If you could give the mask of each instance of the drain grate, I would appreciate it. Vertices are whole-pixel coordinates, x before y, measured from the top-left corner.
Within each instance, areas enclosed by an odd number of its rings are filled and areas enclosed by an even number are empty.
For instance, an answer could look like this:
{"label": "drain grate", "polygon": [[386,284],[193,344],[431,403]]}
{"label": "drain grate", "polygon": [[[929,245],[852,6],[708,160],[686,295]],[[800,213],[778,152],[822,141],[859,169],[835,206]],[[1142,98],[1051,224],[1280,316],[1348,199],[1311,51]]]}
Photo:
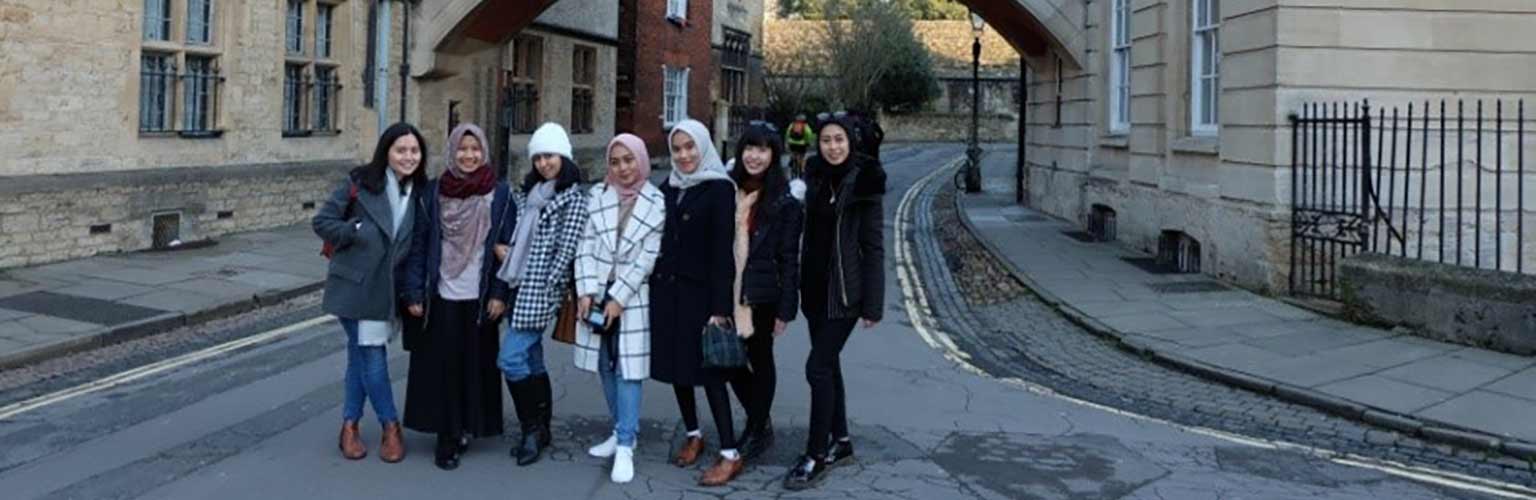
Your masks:
{"label": "drain grate", "polygon": [[1087,243],[1095,243],[1099,241],[1090,233],[1083,231],[1064,231],[1061,233],[1077,241]]}
{"label": "drain grate", "polygon": [[1186,282],[1162,283],[1147,283],[1146,286],[1156,292],[1162,294],[1184,294],[1227,291],[1231,288],[1219,283],[1210,281],[1188,281]]}
{"label": "drain grate", "polygon": [[102,325],[115,325],[149,318],[166,312],[162,310],[85,297],[47,292],[33,292],[0,299],[0,308],[21,311]]}

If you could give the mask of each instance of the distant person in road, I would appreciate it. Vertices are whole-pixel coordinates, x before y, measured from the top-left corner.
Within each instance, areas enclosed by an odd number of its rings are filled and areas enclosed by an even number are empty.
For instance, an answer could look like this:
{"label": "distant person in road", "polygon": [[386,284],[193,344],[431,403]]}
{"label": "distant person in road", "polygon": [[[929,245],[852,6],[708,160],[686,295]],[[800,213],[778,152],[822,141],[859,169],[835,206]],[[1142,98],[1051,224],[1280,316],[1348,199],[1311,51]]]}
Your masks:
{"label": "distant person in road", "polygon": [[437,434],[434,463],[443,470],[456,469],[472,438],[502,435],[503,428],[500,374],[496,362],[498,351],[498,325],[510,296],[508,285],[494,276],[510,251],[517,213],[508,184],[499,180],[487,149],[490,144],[480,127],[467,123],[458,125],[448,137],[447,168],[439,178],[429,183],[423,197],[424,223],[416,226],[405,295],[411,315],[426,318],[424,327],[406,331],[405,346],[412,353],[407,388],[405,425],[414,431]]}
{"label": "distant person in road", "polygon": [[569,137],[560,125],[546,122],[533,133],[528,148],[532,166],[515,196],[517,215],[511,249],[497,275],[513,290],[509,326],[502,342],[498,359],[521,426],[522,436],[511,452],[521,467],[538,461],[551,440],[552,390],[543,357],[541,335],[554,320],[562,298],[571,284],[572,266],[579,241],[587,220],[586,190],[580,189],[581,173],[573,158]]}
{"label": "distant person in road", "polygon": [[312,220],[313,229],[333,250],[324,289],[323,310],[338,317],[347,338],[347,358],[344,386],[343,421],[338,445],[343,456],[353,461],[365,457],[368,451],[361,440],[359,425],[365,402],[370,401],[383,429],[379,455],[384,462],[393,463],[403,460],[406,451],[388,373],[386,344],[398,334],[402,323],[400,298],[405,289],[406,260],[413,241],[414,226],[421,222],[420,195],[426,186],[426,146],[418,129],[406,123],[396,123],[385,130],[378,141],[371,162],[352,170],[324,203]]}
{"label": "distant person in road", "polygon": [[783,334],[797,315],[800,284],[800,248],[802,231],[804,183],[800,179],[789,180],[780,164],[782,150],[777,133],[767,126],[760,125],[748,128],[736,142],[735,161],[738,167],[729,173],[737,185],[734,244],[735,279],[733,321],[740,335],[745,336],[749,363],[747,370],[732,377],[731,384],[747,415],[744,431],[737,441],[746,460],[755,460],[770,448],[774,440],[770,412],[776,389],[776,369],[774,357],[774,340]]}
{"label": "distant person in road", "polygon": [[691,119],[679,123],[668,136],[672,167],[670,177],[660,188],[665,200],[666,220],[661,250],[651,282],[652,379],[672,385],[686,429],[686,438],[673,463],[684,468],[696,463],[705,448],[698,420],[695,388],[703,385],[719,434],[721,457],[702,477],[699,484],[713,487],[726,484],[743,470],[744,464],[736,447],[729,396],[725,384],[728,373],[703,367],[702,332],[706,324],[729,325],[733,309],[733,262],[731,253],[735,190],[703,124]]}
{"label": "distant person in road", "polygon": [[811,412],[806,452],[792,467],[783,484],[789,490],[800,490],[816,486],[830,468],[852,461],[853,453],[847,422],[844,385],[839,356],[856,325],[862,321],[864,328],[872,328],[883,318],[885,281],[884,275],[883,209],[886,175],[879,161],[854,149],[849,135],[853,127],[848,117],[833,117],[819,126],[819,155],[807,162],[807,203],[802,252],[801,304],[808,323],[812,347],[804,370],[811,389]]}
{"label": "distant person in road", "polygon": [[603,323],[600,327],[578,320],[573,362],[580,369],[598,374],[614,426],[612,436],[589,449],[590,456],[613,459],[610,479],[616,483],[629,483],[634,477],[633,455],[638,435],[642,384],[650,375],[651,338],[650,309],[650,277],[661,249],[662,234],[666,221],[664,195],[650,183],[650,159],[643,139],[630,134],[621,134],[609,142],[607,153],[608,172],[603,182],[590,189],[589,215],[577,254],[575,268],[578,318],[588,318],[591,312],[601,311]]}
{"label": "distant person in road", "polygon": [[798,114],[785,131],[785,141],[791,154],[791,166],[794,177],[798,179],[804,175],[805,156],[809,148],[816,140],[816,135],[804,114]]}

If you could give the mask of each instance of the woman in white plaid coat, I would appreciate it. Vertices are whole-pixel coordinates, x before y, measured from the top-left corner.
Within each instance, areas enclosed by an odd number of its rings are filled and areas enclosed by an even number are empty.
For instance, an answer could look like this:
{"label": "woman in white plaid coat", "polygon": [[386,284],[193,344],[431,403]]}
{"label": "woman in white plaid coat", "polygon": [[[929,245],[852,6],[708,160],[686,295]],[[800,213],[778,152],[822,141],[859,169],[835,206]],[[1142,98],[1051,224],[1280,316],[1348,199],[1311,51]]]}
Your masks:
{"label": "woman in white plaid coat", "polygon": [[608,173],[604,182],[593,187],[589,194],[589,220],[577,252],[575,269],[578,300],[578,318],[587,318],[589,312],[600,312],[606,324],[598,330],[585,320],[577,323],[574,363],[581,370],[598,373],[614,425],[614,434],[588,451],[595,457],[615,459],[610,479],[621,484],[633,479],[633,449],[636,443],[643,381],[650,376],[650,297],[648,281],[659,253],[665,221],[665,200],[660,190],[649,183],[650,161],[644,142],[637,136],[623,133],[611,141],[607,149]]}
{"label": "woman in white plaid coat", "polygon": [[521,425],[522,436],[511,452],[521,467],[537,462],[551,439],[552,391],[544,362],[541,338],[548,327],[555,320],[557,308],[571,281],[571,268],[582,231],[587,221],[586,191],[579,187],[580,172],[572,157],[570,142],[563,128],[553,123],[546,123],[533,133],[528,150],[533,164],[518,193],[514,194],[518,216],[512,244],[496,277],[508,283],[513,299],[508,317],[508,326],[496,361],[505,378]]}

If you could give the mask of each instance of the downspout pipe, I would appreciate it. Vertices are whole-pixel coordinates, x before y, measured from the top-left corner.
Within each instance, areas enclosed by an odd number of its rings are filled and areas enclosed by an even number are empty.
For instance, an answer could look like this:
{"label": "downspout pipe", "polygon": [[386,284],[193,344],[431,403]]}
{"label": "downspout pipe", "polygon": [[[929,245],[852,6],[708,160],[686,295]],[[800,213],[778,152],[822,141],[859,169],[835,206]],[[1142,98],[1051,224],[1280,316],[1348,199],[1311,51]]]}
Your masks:
{"label": "downspout pipe", "polygon": [[377,42],[375,48],[375,59],[376,63],[374,79],[375,83],[374,103],[377,113],[378,133],[382,134],[390,124],[388,120],[389,88],[390,81],[387,62],[390,54],[391,0],[378,0],[377,32]]}
{"label": "downspout pipe", "polygon": [[410,60],[412,25],[412,6],[419,0],[403,0],[404,7],[403,24],[403,38],[402,61],[400,67],[400,83],[401,87],[400,98],[400,108],[399,113],[401,122],[405,122],[407,118],[407,97],[409,85],[410,69]]}

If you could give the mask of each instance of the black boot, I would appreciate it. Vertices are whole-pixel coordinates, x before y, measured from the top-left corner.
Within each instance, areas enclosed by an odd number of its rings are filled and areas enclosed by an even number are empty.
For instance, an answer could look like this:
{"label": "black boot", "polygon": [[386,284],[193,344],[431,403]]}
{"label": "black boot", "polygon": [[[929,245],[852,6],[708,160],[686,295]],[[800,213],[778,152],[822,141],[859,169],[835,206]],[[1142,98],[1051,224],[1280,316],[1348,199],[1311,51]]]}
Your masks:
{"label": "black boot", "polygon": [[552,388],[550,379],[547,373],[534,376],[531,380],[535,387],[534,392],[537,398],[535,407],[538,411],[536,420],[540,423],[538,441],[540,449],[549,447],[552,441]]}
{"label": "black boot", "polygon": [[519,381],[507,381],[508,389],[513,399],[521,430],[521,436],[510,452],[520,466],[526,466],[539,461],[543,447],[539,442],[540,435],[546,433],[542,429],[542,418],[540,412],[540,400],[542,396],[537,390],[536,383],[532,377]]}
{"label": "black boot", "polygon": [[741,438],[738,442],[740,444],[743,456],[749,461],[757,460],[773,446],[774,438],[774,433],[771,423],[765,423],[751,425],[744,431]]}
{"label": "black boot", "polygon": [[448,433],[438,433],[437,439],[434,464],[442,470],[454,470],[459,466],[459,462],[462,455],[462,450],[459,445],[459,440]]}

